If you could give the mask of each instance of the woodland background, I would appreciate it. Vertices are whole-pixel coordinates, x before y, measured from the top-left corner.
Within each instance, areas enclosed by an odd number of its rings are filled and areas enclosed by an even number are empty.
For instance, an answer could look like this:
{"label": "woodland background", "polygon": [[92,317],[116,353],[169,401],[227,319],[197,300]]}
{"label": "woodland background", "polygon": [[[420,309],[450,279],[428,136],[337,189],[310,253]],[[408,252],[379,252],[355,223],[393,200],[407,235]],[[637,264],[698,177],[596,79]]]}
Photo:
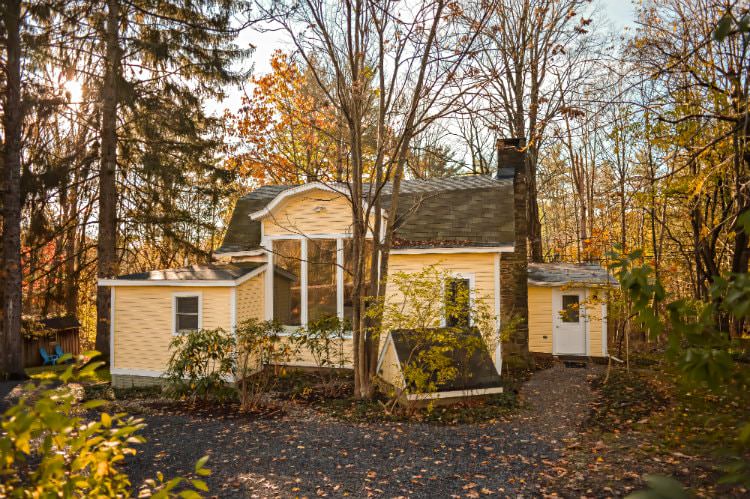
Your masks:
{"label": "woodland background", "polygon": [[[177,1],[12,0],[4,3],[0,44],[2,115],[2,351],[10,352],[18,316],[78,315],[89,343],[94,346],[97,300],[106,305],[107,296],[97,296],[96,277],[210,261],[237,198],[261,184],[346,179],[352,170],[352,145],[344,123],[349,119],[329,94],[339,81],[319,77],[330,73],[326,57],[317,59],[294,42],[274,52],[269,74],[252,73],[252,47],[238,47],[237,38],[244,29],[272,30],[273,14],[261,3],[221,0],[190,3]],[[441,98],[440,111],[419,122],[406,150],[405,175],[412,178],[493,173],[497,167],[495,143],[500,137],[525,137],[528,145],[529,253],[532,261],[592,261],[604,263],[611,248],[642,249],[666,288],[676,296],[706,300],[715,275],[747,272],[750,255],[750,170],[748,166],[748,6],[742,2],[721,0],[645,1],[637,7],[635,28],[612,34],[602,5],[586,0],[494,0],[454,2],[424,0],[419,7],[446,17],[452,38],[469,46],[440,82],[417,94],[417,109],[433,106]],[[364,125],[360,155],[364,175],[370,175],[383,143],[377,128],[380,92],[375,84],[361,89]],[[222,112],[222,100],[234,86],[244,85],[242,106]],[[2,355],[0,371],[13,372],[12,359]],[[389,107],[395,115],[411,103],[396,100]],[[383,12],[398,11],[395,3],[382,2]],[[424,30],[415,15],[409,33]],[[430,70],[439,75],[442,67],[438,59]],[[743,324],[734,324],[733,334],[739,335]],[[321,2],[307,2],[311,13]],[[414,85],[408,77],[395,85]]]}

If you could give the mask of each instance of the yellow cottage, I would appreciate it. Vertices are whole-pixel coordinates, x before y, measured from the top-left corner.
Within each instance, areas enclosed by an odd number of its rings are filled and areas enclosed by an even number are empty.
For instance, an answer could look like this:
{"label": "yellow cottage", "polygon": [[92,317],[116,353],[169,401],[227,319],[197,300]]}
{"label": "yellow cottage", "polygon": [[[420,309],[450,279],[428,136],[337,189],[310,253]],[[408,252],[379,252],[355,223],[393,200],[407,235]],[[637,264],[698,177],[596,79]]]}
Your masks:
{"label": "yellow cottage", "polygon": [[[110,365],[114,386],[128,386],[155,383],[164,371],[170,356],[169,345],[173,336],[187,330],[220,327],[230,332],[246,318],[277,321],[291,330],[328,315],[346,319],[352,314],[350,265],[351,243],[351,196],[348,184],[312,182],[301,185],[272,185],[260,187],[238,200],[224,239],[211,264],[168,270],[158,270],[99,280],[99,285],[111,288]],[[384,217],[397,217],[394,246],[390,253],[389,273],[416,272],[433,263],[453,275],[456,281],[470,290],[470,296],[491,304],[498,332],[508,311],[514,285],[507,276],[524,276],[510,270],[525,267],[525,257],[519,260],[515,242],[525,239],[525,230],[518,232],[520,210],[514,208],[525,204],[525,188],[517,189],[526,169],[519,142],[510,142],[499,153],[501,165],[497,175],[472,175],[422,180],[403,180],[397,213],[390,213],[390,185],[386,185],[382,199]],[[529,293],[531,341],[532,350],[587,355],[606,354],[606,340],[590,326],[585,334],[586,350],[574,351],[565,341],[555,346],[553,327],[557,288],[533,280]],[[314,366],[312,356],[303,353],[292,363],[298,366]],[[344,367],[351,366],[351,338],[343,346]],[[489,353],[499,372],[501,359],[499,346]],[[593,319],[593,310],[587,306],[585,316]],[[367,238],[383,237],[369,230]],[[567,291],[561,303],[571,304]],[[579,300],[581,304],[589,297],[586,290]]]}

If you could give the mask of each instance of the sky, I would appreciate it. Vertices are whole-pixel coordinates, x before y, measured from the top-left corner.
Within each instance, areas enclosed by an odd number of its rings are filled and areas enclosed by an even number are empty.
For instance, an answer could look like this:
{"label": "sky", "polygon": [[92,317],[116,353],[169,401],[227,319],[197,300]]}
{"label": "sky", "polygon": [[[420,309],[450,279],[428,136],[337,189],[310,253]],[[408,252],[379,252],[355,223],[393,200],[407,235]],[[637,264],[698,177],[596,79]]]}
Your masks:
{"label": "sky", "polygon": [[[270,58],[275,50],[291,51],[292,48],[289,41],[283,32],[271,32],[261,33],[248,29],[239,36],[237,42],[241,46],[246,47],[251,44],[255,49],[249,60],[244,63],[253,65],[253,74],[258,75],[270,72]],[[635,16],[634,0],[598,0],[597,2],[601,7],[602,12],[608,19],[614,32],[621,32],[628,27],[633,25]],[[222,102],[209,104],[209,109],[213,108],[218,114],[223,114],[224,109],[235,110],[240,107],[243,90],[239,88],[233,88],[228,91],[227,98]]]}

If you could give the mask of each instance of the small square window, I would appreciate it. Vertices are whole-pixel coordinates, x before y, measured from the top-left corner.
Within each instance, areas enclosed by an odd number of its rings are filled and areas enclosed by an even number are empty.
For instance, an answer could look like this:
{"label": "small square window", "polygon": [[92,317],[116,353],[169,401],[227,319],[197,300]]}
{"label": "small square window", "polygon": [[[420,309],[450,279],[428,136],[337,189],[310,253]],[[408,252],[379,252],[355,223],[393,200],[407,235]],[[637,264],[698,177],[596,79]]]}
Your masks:
{"label": "small square window", "polygon": [[196,330],[200,328],[199,319],[199,296],[176,296],[175,301],[176,306],[175,313],[175,325],[176,333],[186,332],[187,331]]}

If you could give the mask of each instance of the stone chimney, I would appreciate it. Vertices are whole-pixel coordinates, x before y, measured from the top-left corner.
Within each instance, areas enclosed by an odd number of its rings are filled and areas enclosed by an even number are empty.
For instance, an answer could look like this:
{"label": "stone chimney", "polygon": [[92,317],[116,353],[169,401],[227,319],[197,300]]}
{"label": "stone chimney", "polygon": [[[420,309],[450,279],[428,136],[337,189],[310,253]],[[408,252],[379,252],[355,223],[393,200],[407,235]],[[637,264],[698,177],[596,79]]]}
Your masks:
{"label": "stone chimney", "polygon": [[507,326],[513,326],[502,346],[504,364],[511,368],[528,368],[533,366],[533,360],[529,351],[528,324],[528,286],[527,235],[528,231],[527,218],[527,180],[525,139],[521,138],[499,139],[497,145],[498,167],[498,178],[513,177],[514,214],[514,251],[510,253],[502,253],[500,269],[501,279],[501,322],[504,334],[508,335]]}

